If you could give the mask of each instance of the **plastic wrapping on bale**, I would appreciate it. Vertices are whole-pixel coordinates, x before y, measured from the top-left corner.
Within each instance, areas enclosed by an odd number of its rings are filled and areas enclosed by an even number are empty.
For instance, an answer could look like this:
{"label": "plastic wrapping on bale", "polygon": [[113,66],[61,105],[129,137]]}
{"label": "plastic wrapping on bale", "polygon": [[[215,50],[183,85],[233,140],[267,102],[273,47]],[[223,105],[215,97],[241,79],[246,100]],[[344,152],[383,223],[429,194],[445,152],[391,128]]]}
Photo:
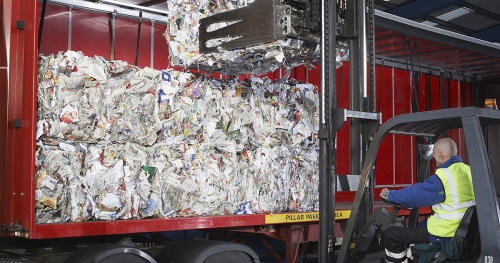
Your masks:
{"label": "plastic wrapping on bale", "polygon": [[[221,72],[225,74],[249,74],[260,75],[281,68],[289,68],[304,64],[308,67],[313,67],[313,63],[319,61],[320,52],[319,43],[291,38],[282,39],[270,42],[229,51],[219,48],[218,52],[204,54],[199,52],[199,21],[203,18],[219,13],[228,11],[247,6],[254,2],[250,0],[197,0],[189,1],[167,0],[169,10],[167,30],[164,35],[170,49],[169,56],[172,65],[200,69],[210,73],[215,72]],[[348,60],[348,51],[343,48],[337,48],[337,67],[342,66],[342,61]],[[232,39],[229,37],[211,40],[206,44],[210,46],[217,46]],[[230,25],[233,21],[212,24],[208,32]]]}
{"label": "plastic wrapping on bale", "polygon": [[69,51],[55,56],[40,56],[39,63],[38,112],[36,162],[36,223],[47,223],[185,216],[237,214],[288,211],[313,211],[318,209],[318,146],[317,142],[318,116],[318,95],[313,85],[299,84],[292,80],[272,82],[268,79],[252,78],[244,81],[234,80],[223,81],[173,70],[160,71],[148,68],[141,69],[120,61],[107,61],[100,57],[90,58],[76,52]]}

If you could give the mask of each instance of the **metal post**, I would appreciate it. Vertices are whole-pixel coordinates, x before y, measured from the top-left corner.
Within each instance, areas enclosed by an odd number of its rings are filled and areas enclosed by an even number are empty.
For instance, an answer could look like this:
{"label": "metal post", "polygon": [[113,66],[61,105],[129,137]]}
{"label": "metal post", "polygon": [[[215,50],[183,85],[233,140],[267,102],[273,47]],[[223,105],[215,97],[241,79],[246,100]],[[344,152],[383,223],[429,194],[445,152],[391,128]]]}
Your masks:
{"label": "metal post", "polygon": [[111,52],[110,56],[111,60],[114,60],[115,58],[115,50],[116,30],[116,14],[117,16],[116,9],[115,10],[111,15],[112,15],[111,20]]}
{"label": "metal post", "polygon": [[332,111],[338,107],[336,93],[337,95],[336,64],[337,41],[336,38],[337,24],[336,1],[330,1],[328,7],[328,16],[329,22],[328,35],[328,82],[329,112],[330,114],[328,119],[329,127],[329,157],[328,162],[330,170],[329,173],[329,189],[328,187],[329,195],[330,208],[328,211],[328,216],[330,220],[329,229],[329,245],[328,256],[329,262],[333,262],[335,254],[335,245],[336,241],[335,228],[336,207],[335,204],[336,193],[337,173],[336,175],[337,161],[336,136],[337,130],[332,130],[333,122]]}
{"label": "metal post", "polygon": [[441,103],[442,109],[445,109],[446,107],[446,101],[445,84],[445,74],[442,70],[440,73],[440,83],[441,99]]}
{"label": "metal post", "polygon": [[426,77],[426,111],[430,111],[431,109],[431,84],[430,77],[431,79],[431,74],[430,71]]}
{"label": "metal post", "polygon": [[[350,108],[354,111],[363,111],[363,101],[367,94],[367,53],[366,30],[366,5],[365,0],[357,0],[349,6],[355,9],[355,18],[357,37],[350,41],[350,54],[351,58],[350,63]],[[351,143],[350,152],[350,173],[357,175],[361,174],[361,168],[364,157],[364,151],[362,133],[363,135],[363,128],[360,119],[352,118],[350,121],[350,139]],[[369,213],[369,205],[364,205],[360,211],[359,225],[362,229],[368,219]],[[364,198],[370,198],[369,192]]]}
{"label": "metal post", "polygon": [[377,112],[376,103],[376,68],[375,45],[375,17],[374,0],[368,0],[368,7],[369,13],[368,18],[369,24],[368,22],[369,32],[368,30],[369,38],[368,36],[369,47],[368,52],[370,68],[370,95],[369,106],[367,107],[369,112]]}
{"label": "metal post", "polygon": [[481,254],[476,262],[497,262],[500,257],[500,226],[500,211],[498,205],[494,183],[492,179],[492,173],[488,158],[481,127],[481,124],[478,116],[472,116],[468,117],[462,117],[463,130],[469,159],[476,201],[476,204],[479,222],[488,222],[486,223],[479,223],[479,228],[481,243]]}
{"label": "metal post", "polygon": [[[367,54],[366,37],[365,0],[355,0],[351,7],[356,9],[356,30],[358,34],[356,38],[350,40],[350,58],[351,56],[349,71],[350,69],[350,109],[354,111],[363,111],[363,98],[367,96],[367,62],[366,58]],[[359,119],[352,118],[351,121],[350,135],[351,143],[351,154],[350,152],[351,161],[350,174],[360,174],[361,170],[362,156],[361,133],[361,128]]]}
{"label": "metal post", "polygon": [[141,31],[142,17],[142,11],[139,12],[138,27],[137,41],[136,46],[136,54],[135,61],[134,65],[137,66],[138,64],[139,53],[140,35]]}
{"label": "metal post", "polygon": [[335,217],[335,171],[336,165],[335,138],[335,134],[331,129],[331,109],[336,107],[335,89],[336,85],[336,66],[335,62],[336,50],[336,1],[321,0],[321,73],[320,109],[319,110],[320,125],[318,134],[320,151],[319,156],[319,207],[320,213],[319,225],[320,229],[319,244],[319,263],[328,263],[333,262],[335,241],[334,225]]}
{"label": "metal post", "polygon": [[72,27],[73,21],[72,12],[73,6],[71,5],[69,5],[68,8],[69,9],[68,16],[68,50],[71,50],[72,48]]}
{"label": "metal post", "polygon": [[154,29],[155,23],[155,21],[153,20],[151,20],[151,46],[150,55],[151,53],[150,62],[150,67],[153,68],[154,66],[154,39],[155,33],[154,34],[155,27]]}
{"label": "metal post", "polygon": [[38,52],[40,49],[41,42],[42,36],[43,28],[45,16],[46,7],[47,3],[47,0],[43,0],[42,7],[42,9],[40,17],[40,21],[38,35]]}
{"label": "metal post", "polygon": [[305,68],[304,66],[305,72],[305,82],[308,83],[309,83],[309,71],[306,66]]}
{"label": "metal post", "polygon": [[319,111],[319,117],[320,125],[318,134],[319,140],[319,210],[321,211],[319,215],[319,228],[320,228],[318,249],[319,251],[319,263],[330,263],[328,250],[329,248],[329,238],[328,238],[330,231],[329,214],[331,213],[330,208],[328,188],[330,178],[328,176],[328,146],[327,141],[328,135],[327,131],[325,114],[326,110],[325,105],[326,98],[325,93],[326,85],[326,76],[325,69],[328,64],[326,60],[326,33],[325,31],[327,18],[326,14],[327,0],[321,0],[321,21],[324,21],[321,25],[321,85]]}
{"label": "metal post", "polygon": [[487,147],[487,153],[492,173],[496,193],[500,193],[500,163],[496,160],[500,159],[500,136],[493,136],[496,134],[500,134],[500,125],[491,125],[486,127],[486,131],[488,135],[494,135],[486,137]]}

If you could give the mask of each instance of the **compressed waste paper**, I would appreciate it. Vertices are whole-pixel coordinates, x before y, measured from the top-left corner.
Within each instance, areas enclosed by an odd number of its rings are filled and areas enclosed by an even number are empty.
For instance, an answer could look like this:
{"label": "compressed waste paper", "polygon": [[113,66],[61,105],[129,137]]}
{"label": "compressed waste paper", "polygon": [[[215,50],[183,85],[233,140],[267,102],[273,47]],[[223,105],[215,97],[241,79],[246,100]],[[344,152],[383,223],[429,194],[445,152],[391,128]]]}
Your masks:
{"label": "compressed waste paper", "polygon": [[318,209],[318,93],[314,86],[287,79],[272,81],[267,78],[232,79],[222,80],[171,69],[161,71],[149,68],[139,68],[122,61],[108,61],[101,57],[87,57],[80,52],[69,51],[52,56],[39,56],[37,99],[38,97],[36,145],[36,223],[75,222],[93,220],[133,219],[154,217],[161,218],[184,216],[240,214],[288,211],[314,211]]}
{"label": "compressed waste paper", "polygon": [[[250,74],[259,75],[274,71],[279,68],[290,68],[300,65],[304,65],[309,68],[314,67],[314,63],[319,61],[320,56],[319,35],[317,42],[305,41],[294,38],[287,38],[233,50],[220,49],[216,52],[208,54],[199,53],[199,23],[201,19],[212,15],[233,10],[247,6],[254,2],[253,0],[193,0],[189,1],[167,0],[168,8],[168,24],[164,36],[169,46],[170,65],[203,70],[210,73],[215,72],[221,72],[225,74]],[[348,60],[349,55],[347,48],[337,48],[336,61],[336,68],[342,66],[342,62]],[[207,31],[212,31],[230,25],[233,21],[212,24]],[[210,46],[217,46],[232,39],[231,37],[210,40]]]}

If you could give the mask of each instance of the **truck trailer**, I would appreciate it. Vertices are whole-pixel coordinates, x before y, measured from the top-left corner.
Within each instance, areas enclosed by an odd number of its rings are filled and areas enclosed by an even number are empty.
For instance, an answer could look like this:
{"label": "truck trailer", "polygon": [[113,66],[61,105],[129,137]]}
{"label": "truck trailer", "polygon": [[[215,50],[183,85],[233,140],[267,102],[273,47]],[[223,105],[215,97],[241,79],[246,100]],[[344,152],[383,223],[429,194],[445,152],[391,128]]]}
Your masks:
{"label": "truck trailer", "polygon": [[[41,222],[37,216],[36,182],[37,152],[37,110],[41,104],[37,96],[40,81],[38,75],[40,57],[68,50],[77,50],[88,56],[97,56],[104,61],[135,61],[135,66],[177,71],[221,81],[246,80],[257,77],[247,72],[238,76],[225,75],[224,71],[208,74],[198,67],[181,68],[170,65],[169,48],[163,35],[169,22],[163,10],[117,1],[94,2],[75,0],[2,0],[2,9],[0,67],[2,88],[1,119],[5,124],[0,134],[1,154],[0,223],[3,227],[0,260],[7,262],[232,262],[305,262],[323,262],[340,250],[345,229],[362,228],[367,221],[373,208],[382,205],[376,197],[383,187],[396,189],[417,182],[417,175],[430,167],[419,168],[418,143],[412,138],[393,135],[380,146],[379,155],[375,162],[377,173],[371,192],[362,197],[373,200],[362,206],[354,203],[362,166],[371,139],[380,125],[401,114],[450,108],[484,107],[484,99],[500,96],[494,88],[500,80],[500,49],[498,45],[438,29],[433,29],[372,9],[374,19],[373,66],[371,100],[365,100],[357,86],[369,86],[366,79],[360,82],[357,73],[366,54],[350,46],[350,59],[337,69],[330,60],[287,69],[279,68],[260,77],[276,84],[285,77],[299,83],[307,83],[315,87],[318,94],[329,94],[330,105],[326,105],[327,119],[332,120],[325,134],[324,126],[313,132],[312,140],[328,140],[329,147],[336,150],[326,156],[319,150],[319,178],[325,177],[320,168],[334,158],[332,179],[328,181],[330,195],[319,196],[333,201],[333,209],[322,210],[322,204],[305,212],[288,208],[278,211],[244,214],[229,211],[216,215],[193,215],[155,218],[151,217],[120,220],[97,220],[69,222]],[[490,158],[494,158],[498,144],[496,128],[488,128],[485,132]],[[459,155],[467,157],[463,131],[459,129],[447,133],[459,146]],[[459,62],[463,57],[457,55],[446,61],[436,55],[444,51],[482,59],[485,63]],[[333,217],[328,230],[322,229],[319,209]],[[352,205],[363,217],[356,220],[359,226],[348,225]],[[330,64],[331,76],[325,79],[324,64]],[[351,41],[347,31],[338,34],[340,39]],[[400,211],[400,217],[409,218],[410,211]],[[421,52],[405,50],[418,44]],[[419,213],[423,218],[431,212],[428,208]],[[328,10],[327,2],[320,8]],[[326,31],[312,31],[317,35]],[[350,118],[349,125],[341,125]]]}

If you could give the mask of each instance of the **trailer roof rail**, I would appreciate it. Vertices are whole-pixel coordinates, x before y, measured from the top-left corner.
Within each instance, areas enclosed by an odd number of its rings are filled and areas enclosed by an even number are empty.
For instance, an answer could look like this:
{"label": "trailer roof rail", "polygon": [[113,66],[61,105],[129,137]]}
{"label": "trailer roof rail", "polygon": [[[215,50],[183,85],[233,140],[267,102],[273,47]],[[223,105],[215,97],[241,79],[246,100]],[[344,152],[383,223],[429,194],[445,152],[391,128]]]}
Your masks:
{"label": "trailer roof rail", "polygon": [[142,18],[148,20],[153,21],[160,24],[166,24],[168,19],[167,18],[168,12],[166,11],[135,5],[109,0],[102,0],[98,2],[93,2],[78,0],[48,0],[47,3],[58,5],[65,6],[97,12],[104,13],[115,13],[119,16],[134,18],[139,18],[139,12],[143,11]]}
{"label": "trailer roof rail", "polygon": [[[434,75],[439,75],[439,71],[451,73],[452,78],[463,81],[471,81],[471,79],[480,78],[487,80],[496,80],[500,79],[500,44],[490,42],[434,27],[403,18],[377,10],[375,10],[375,19],[376,29],[375,48],[379,65],[382,61],[385,65],[403,68],[409,64],[405,59],[409,56],[416,56],[418,60],[418,71],[427,72]],[[402,36],[415,41],[415,47],[417,39],[421,50],[416,52],[408,54],[402,41]]]}
{"label": "trailer roof rail", "polygon": [[388,29],[404,33],[404,34],[435,41],[441,43],[474,51],[497,57],[500,57],[500,44],[497,44],[450,31],[445,30],[420,23],[400,17],[381,11],[375,9],[376,21],[376,25]]}

